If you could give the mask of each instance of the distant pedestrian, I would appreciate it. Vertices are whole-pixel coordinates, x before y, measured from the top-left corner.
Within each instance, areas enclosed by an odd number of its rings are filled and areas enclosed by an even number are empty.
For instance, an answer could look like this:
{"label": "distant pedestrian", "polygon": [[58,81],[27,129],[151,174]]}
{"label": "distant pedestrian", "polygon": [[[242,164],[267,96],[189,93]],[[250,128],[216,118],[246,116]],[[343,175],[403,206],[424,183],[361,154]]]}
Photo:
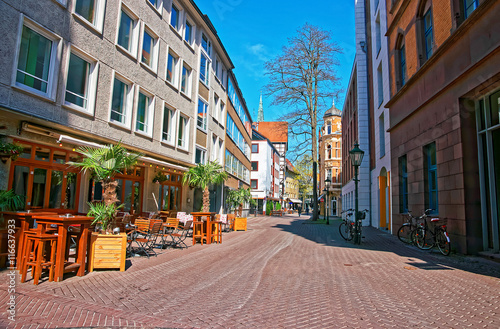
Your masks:
{"label": "distant pedestrian", "polygon": [[309,207],[306,203],[306,215],[309,215]]}
{"label": "distant pedestrian", "polygon": [[302,207],[300,206],[299,205],[297,209],[298,210],[299,218],[300,216],[302,211]]}

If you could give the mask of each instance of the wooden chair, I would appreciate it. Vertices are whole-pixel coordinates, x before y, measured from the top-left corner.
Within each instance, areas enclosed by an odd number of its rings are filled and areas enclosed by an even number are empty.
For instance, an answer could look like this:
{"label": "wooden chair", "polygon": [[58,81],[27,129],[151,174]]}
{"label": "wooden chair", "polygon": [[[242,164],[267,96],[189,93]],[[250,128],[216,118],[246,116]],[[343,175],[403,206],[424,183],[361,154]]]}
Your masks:
{"label": "wooden chair", "polygon": [[[154,247],[157,239],[160,233],[162,226],[162,221],[158,220],[149,220],[154,222],[149,226],[147,232],[142,231],[140,236],[139,234],[135,236],[131,235],[131,240],[129,245],[130,247],[130,252],[136,254],[142,253],[149,258],[151,255],[151,253],[157,256],[156,252],[154,251]],[[137,245],[136,251],[132,252],[132,248],[131,246],[134,241]]]}
{"label": "wooden chair", "polygon": [[235,215],[233,214],[228,214],[227,216],[228,226],[229,224],[229,229],[234,231],[234,227]]}
{"label": "wooden chair", "polygon": [[[22,253],[22,270],[21,281],[23,284],[26,280],[27,270],[30,265],[32,269],[31,271],[33,279],[33,282],[36,286],[41,276],[42,269],[47,268],[49,269],[49,281],[53,281],[54,277],[55,261],[55,256],[58,236],[50,234],[26,234],[26,240],[25,247]],[[49,243],[50,249],[50,255],[45,252],[46,243]]]}
{"label": "wooden chair", "polygon": [[[193,227],[192,232],[193,245],[195,244],[198,238],[203,246],[204,232],[203,228],[204,222],[200,221],[193,221],[192,224]],[[189,221],[185,223],[187,224]]]}

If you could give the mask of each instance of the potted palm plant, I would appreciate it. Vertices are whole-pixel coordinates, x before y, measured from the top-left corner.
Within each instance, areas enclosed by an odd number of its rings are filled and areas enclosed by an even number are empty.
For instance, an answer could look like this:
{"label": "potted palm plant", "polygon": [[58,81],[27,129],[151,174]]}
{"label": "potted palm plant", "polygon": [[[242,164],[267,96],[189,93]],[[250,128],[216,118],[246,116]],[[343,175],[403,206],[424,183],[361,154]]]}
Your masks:
{"label": "potted palm plant", "polygon": [[257,205],[255,201],[252,197],[250,188],[243,188],[243,187],[236,190],[229,191],[228,196],[226,201],[230,208],[234,210],[235,214],[234,230],[246,230],[247,222],[247,217],[242,217],[243,209],[243,205],[247,203],[254,206]]}
{"label": "potted palm plant", "polygon": [[205,164],[199,164],[195,167],[190,168],[186,173],[184,173],[182,181],[184,185],[188,184],[188,185],[199,188],[203,189],[203,201],[202,212],[209,212],[210,206],[210,201],[209,186],[213,184],[221,184],[228,178],[228,174],[224,170],[224,169],[217,161],[211,161]]}

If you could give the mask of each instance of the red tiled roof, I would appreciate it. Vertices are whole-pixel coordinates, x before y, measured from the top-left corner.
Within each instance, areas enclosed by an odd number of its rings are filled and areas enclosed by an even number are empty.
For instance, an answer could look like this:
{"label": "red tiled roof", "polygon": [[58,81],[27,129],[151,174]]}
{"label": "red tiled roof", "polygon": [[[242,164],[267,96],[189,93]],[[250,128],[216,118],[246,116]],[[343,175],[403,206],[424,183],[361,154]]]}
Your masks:
{"label": "red tiled roof", "polygon": [[257,129],[258,132],[263,135],[267,138],[273,143],[288,143],[288,122],[259,122]]}

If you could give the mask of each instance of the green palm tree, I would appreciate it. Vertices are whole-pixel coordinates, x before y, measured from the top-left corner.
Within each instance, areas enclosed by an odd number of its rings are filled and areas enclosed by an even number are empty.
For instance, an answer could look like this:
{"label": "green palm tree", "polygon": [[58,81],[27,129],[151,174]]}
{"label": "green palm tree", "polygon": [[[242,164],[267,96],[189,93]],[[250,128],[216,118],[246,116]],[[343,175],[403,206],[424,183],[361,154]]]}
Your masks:
{"label": "green palm tree", "polygon": [[224,169],[217,161],[211,161],[205,164],[199,164],[195,167],[190,168],[183,176],[183,180],[182,181],[184,185],[188,184],[195,187],[203,189],[203,203],[202,212],[208,212],[210,208],[209,187],[212,184],[221,184],[228,178],[228,174],[224,170]]}
{"label": "green palm tree", "polygon": [[0,190],[0,211],[15,210],[22,209],[24,206],[24,197],[20,195],[15,194],[13,190]]}
{"label": "green palm tree", "polygon": [[235,215],[240,217],[242,216],[243,206],[245,203],[249,203],[254,206],[256,205],[256,201],[252,197],[250,188],[244,188],[242,187],[236,190],[230,190],[227,197],[226,201],[230,207],[230,209],[234,209]]}
{"label": "green palm tree", "polygon": [[116,189],[119,183],[113,179],[118,174],[123,173],[124,170],[131,168],[137,163],[138,159],[143,154],[136,154],[130,153],[123,147],[121,143],[115,144],[111,144],[101,148],[89,147],[81,147],[77,150],[84,156],[81,162],[69,162],[70,165],[81,168],[81,172],[90,172],[93,179],[102,183],[103,191],[103,200],[106,205],[112,204],[118,201],[116,194]]}

